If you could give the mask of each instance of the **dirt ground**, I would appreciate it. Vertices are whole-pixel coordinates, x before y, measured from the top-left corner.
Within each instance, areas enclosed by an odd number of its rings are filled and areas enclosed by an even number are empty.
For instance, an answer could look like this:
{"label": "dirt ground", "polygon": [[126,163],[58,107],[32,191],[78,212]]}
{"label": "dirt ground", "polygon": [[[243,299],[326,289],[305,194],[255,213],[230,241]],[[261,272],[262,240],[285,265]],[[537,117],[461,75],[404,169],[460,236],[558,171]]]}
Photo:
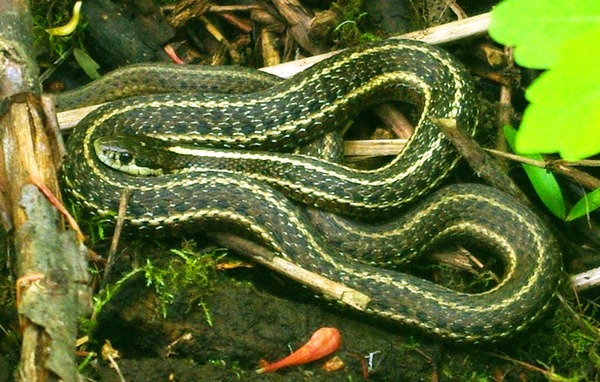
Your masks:
{"label": "dirt ground", "polygon": [[[534,369],[536,365],[544,369],[571,374],[570,367],[553,358],[562,341],[552,328],[556,321],[551,311],[531,330],[501,344],[468,345],[460,346],[441,342],[403,328],[353,313],[317,299],[308,291],[259,267],[229,271],[217,277],[217,282],[199,299],[189,298],[197,292],[182,291],[169,308],[166,321],[162,318],[159,301],[151,288],[147,288],[142,277],[132,280],[105,309],[100,318],[93,340],[100,345],[107,339],[124,357],[117,361],[126,381],[162,380],[193,381],[263,380],[268,381],[362,381],[479,381],[492,380],[515,381],[534,381],[551,379]],[[265,375],[255,374],[260,359],[275,361],[301,346],[317,328],[325,326],[337,327],[342,334],[342,347],[335,354],[345,364],[340,370],[327,372],[321,368],[326,360]],[[92,379],[103,381],[118,381],[115,372],[103,361],[86,369]],[[589,376],[595,375],[592,370],[587,370]]]}
{"label": "dirt ground", "polygon": [[[160,300],[152,287],[148,287],[141,273],[127,281],[102,311],[90,342],[81,349],[101,353],[101,347],[108,341],[119,353],[116,363],[125,381],[163,380],[168,381],[498,381],[534,381],[557,380],[548,374],[552,370],[558,376],[581,377],[566,380],[594,380],[597,374],[592,362],[574,354],[573,343],[565,340],[561,324],[565,319],[557,302],[539,323],[517,337],[500,344],[456,345],[443,342],[404,328],[351,312],[316,298],[311,292],[260,267],[220,271],[211,287],[201,291],[191,288],[179,291],[167,309],[167,318],[163,317]],[[334,355],[308,365],[284,369],[272,374],[257,375],[255,371],[261,359],[276,361],[302,345],[316,329],[324,326],[335,327],[342,333],[342,346]],[[17,340],[7,335],[6,329],[16,329],[14,320],[2,320],[5,331],[0,334],[0,381],[9,381],[18,359]],[[109,363],[97,356],[83,370],[83,375],[93,381],[120,381],[119,375]],[[335,356],[340,358],[344,365],[337,371],[323,371],[325,361]]]}

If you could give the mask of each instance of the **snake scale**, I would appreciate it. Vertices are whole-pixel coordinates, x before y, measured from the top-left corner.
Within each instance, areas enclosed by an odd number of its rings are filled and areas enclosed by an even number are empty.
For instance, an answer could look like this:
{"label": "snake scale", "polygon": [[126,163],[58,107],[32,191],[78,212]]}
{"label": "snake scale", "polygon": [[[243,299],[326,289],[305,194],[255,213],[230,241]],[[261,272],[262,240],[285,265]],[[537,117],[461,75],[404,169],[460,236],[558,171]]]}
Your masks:
{"label": "snake scale", "polygon": [[[265,77],[266,89],[244,94],[209,94],[203,91],[156,93],[117,100],[92,112],[74,130],[68,140],[68,156],[62,171],[66,193],[91,213],[114,218],[123,190],[131,192],[125,218],[127,225],[149,233],[179,227],[201,230],[234,229],[261,244],[280,257],[368,296],[365,312],[459,342],[493,341],[510,336],[537,318],[555,294],[561,273],[560,251],[547,226],[533,213],[511,197],[489,187],[476,184],[440,186],[460,158],[433,122],[437,117],[451,119],[471,135],[477,130],[477,107],[473,83],[462,67],[445,51],[423,43],[390,39],[348,49],[283,82]],[[384,101],[399,101],[413,104],[420,112],[413,134],[402,153],[376,169],[360,170],[333,159],[295,150],[329,133],[344,129],[359,112]],[[478,293],[459,292],[398,270],[402,264],[453,242],[496,257],[503,277],[491,289]],[[208,79],[232,76],[232,69],[217,68],[200,75]],[[245,70],[240,76],[242,83],[251,81],[255,75]],[[124,75],[120,72],[112,78],[119,84]],[[312,220],[307,216],[305,205],[314,211]],[[89,88],[99,94],[99,84]]]}

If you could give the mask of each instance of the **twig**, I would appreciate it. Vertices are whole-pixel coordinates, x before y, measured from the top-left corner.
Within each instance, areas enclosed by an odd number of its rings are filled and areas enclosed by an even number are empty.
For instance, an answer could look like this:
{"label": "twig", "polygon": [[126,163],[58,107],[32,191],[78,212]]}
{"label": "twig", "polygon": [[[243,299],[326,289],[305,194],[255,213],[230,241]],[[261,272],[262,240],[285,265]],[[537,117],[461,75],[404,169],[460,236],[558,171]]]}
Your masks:
{"label": "twig", "polygon": [[503,360],[508,361],[521,366],[529,370],[533,371],[538,372],[545,376],[551,380],[558,380],[555,373],[539,367],[507,356],[492,352],[488,352],[489,355]]}
{"label": "twig", "polygon": [[121,194],[117,218],[116,220],[114,232],[112,237],[111,244],[108,255],[107,262],[102,280],[100,287],[100,291],[104,289],[109,281],[111,272],[114,262],[124,223],[128,200],[130,193],[130,188],[125,188]]}
{"label": "twig", "polygon": [[308,37],[308,32],[313,15],[302,6],[298,0],[271,0],[274,6],[285,20],[289,26],[289,33],[301,47],[311,54],[318,54],[323,52],[324,48],[313,41]]}
{"label": "twig", "polygon": [[578,170],[564,164],[555,165],[551,162],[548,167],[550,169],[553,171],[569,178],[573,181],[591,190],[594,190],[600,188],[600,180],[586,172]]}
{"label": "twig", "polygon": [[600,285],[600,267],[599,267],[571,276],[571,281],[573,285],[577,291],[583,291],[591,288]]}
{"label": "twig", "polygon": [[262,9],[262,6],[258,4],[252,4],[248,5],[223,5],[219,6],[215,5],[209,5],[207,12],[221,13],[224,12],[235,12],[250,11],[258,9]]}
{"label": "twig", "polygon": [[465,159],[476,174],[492,186],[505,192],[517,198],[530,207],[531,203],[526,196],[503,170],[481,147],[473,138],[465,135],[456,124],[456,120],[444,119],[434,119],[433,121],[454,145],[461,155]]}
{"label": "twig", "polygon": [[344,141],[344,155],[348,157],[366,157],[383,156],[398,155],[403,149],[407,141],[406,139],[374,139],[372,140],[352,140]]}
{"label": "twig", "polygon": [[370,297],[343,285],[332,281],[322,276],[306,270],[286,260],[265,248],[253,242],[235,235],[227,233],[215,232],[211,232],[207,234],[213,238],[220,244],[239,253],[248,255],[256,262],[280,273],[285,275],[291,279],[320,293],[333,299],[344,303],[351,307],[360,311],[365,311],[370,301]]}
{"label": "twig", "polygon": [[541,161],[505,152],[492,149],[483,149],[486,151],[496,156],[506,158],[524,164],[547,169],[560,174],[585,187],[591,190],[594,190],[600,187],[600,180],[586,172],[575,169],[573,166],[598,166],[597,160],[585,160],[570,162],[562,160],[555,160]]}
{"label": "twig", "polygon": [[[498,128],[496,138],[496,147],[502,151],[506,151],[507,145],[506,141],[503,136],[502,131],[503,127],[510,124],[511,117],[514,111],[511,100],[512,100],[512,84],[508,85],[502,85],[500,88],[500,93],[498,111]],[[512,58],[512,48],[506,46],[505,50],[505,54],[508,58],[507,70],[511,70],[514,66],[514,62]]]}
{"label": "twig", "polygon": [[[384,124],[386,126],[390,127],[397,137],[406,141],[411,137],[414,132],[414,127],[406,117],[399,111],[397,107],[390,103],[383,103],[374,107],[374,111],[377,116]],[[395,152],[399,153],[400,151]]]}

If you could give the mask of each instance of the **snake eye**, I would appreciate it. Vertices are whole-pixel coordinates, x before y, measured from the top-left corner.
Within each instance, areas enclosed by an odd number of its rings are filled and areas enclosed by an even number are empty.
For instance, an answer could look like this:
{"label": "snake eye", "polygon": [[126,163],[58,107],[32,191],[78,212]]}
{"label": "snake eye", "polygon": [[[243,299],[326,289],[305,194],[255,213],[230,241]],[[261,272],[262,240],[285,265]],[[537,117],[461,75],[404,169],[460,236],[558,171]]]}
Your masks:
{"label": "snake eye", "polygon": [[128,164],[133,161],[133,156],[131,153],[127,152],[122,152],[119,156],[119,161],[123,164]]}

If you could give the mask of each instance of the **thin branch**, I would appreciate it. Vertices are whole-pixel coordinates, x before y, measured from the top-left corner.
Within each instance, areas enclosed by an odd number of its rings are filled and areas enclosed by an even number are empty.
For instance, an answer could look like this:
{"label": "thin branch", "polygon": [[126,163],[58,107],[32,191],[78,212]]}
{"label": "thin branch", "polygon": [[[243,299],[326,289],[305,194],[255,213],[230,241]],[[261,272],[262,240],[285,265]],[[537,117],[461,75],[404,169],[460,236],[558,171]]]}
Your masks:
{"label": "thin branch", "polygon": [[215,232],[211,232],[207,234],[213,238],[220,244],[238,253],[243,253],[250,256],[252,260],[290,278],[310,288],[319,293],[346,304],[360,311],[365,311],[370,301],[370,297],[362,293],[338,283],[332,281],[318,274],[306,270],[295,264],[288,261],[265,248],[253,242],[235,235],[227,233]]}

